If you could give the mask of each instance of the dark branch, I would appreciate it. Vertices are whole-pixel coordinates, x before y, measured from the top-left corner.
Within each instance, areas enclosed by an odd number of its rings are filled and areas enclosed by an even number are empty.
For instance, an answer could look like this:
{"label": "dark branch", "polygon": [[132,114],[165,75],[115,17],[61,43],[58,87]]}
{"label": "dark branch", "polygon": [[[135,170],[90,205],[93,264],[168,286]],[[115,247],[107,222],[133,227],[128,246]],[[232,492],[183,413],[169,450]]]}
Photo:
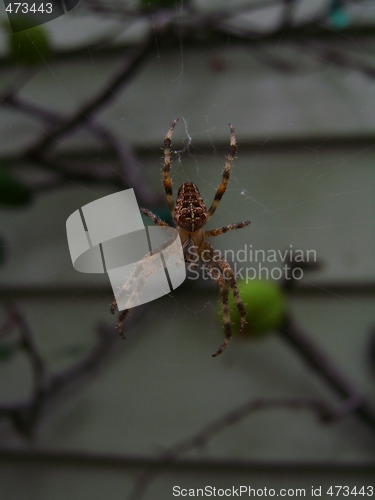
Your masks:
{"label": "dark branch", "polygon": [[328,404],[313,398],[287,398],[267,399],[259,398],[250,400],[218,418],[212,421],[190,437],[183,439],[163,452],[159,456],[159,469],[151,468],[146,469],[137,479],[132,490],[126,500],[140,500],[161,469],[178,460],[182,454],[192,450],[201,448],[223,431],[256,412],[264,410],[291,409],[289,410],[304,409],[313,411],[319,419],[326,421],[333,415],[338,414],[330,408]]}
{"label": "dark branch", "polygon": [[[63,185],[67,182],[104,182],[118,186],[122,188],[133,187],[136,193],[138,200],[143,204],[153,206],[157,205],[161,203],[161,197],[152,193],[145,185],[142,179],[141,172],[136,159],[133,149],[124,141],[120,145],[114,135],[102,125],[98,125],[89,119],[85,124],[86,128],[94,135],[107,144],[117,157],[121,166],[121,172],[102,170],[93,170],[92,166],[86,168],[82,168],[77,172],[76,168],[68,167],[52,158],[39,155],[37,158],[33,157],[33,162],[38,166],[43,167],[50,171],[56,172],[60,176],[60,180],[55,181],[51,181],[46,185],[53,188]],[[42,120],[47,123],[54,124],[62,124],[66,122],[67,118],[55,112],[45,109],[42,107],[26,101],[13,94],[9,94],[0,98],[1,103],[23,113]]]}
{"label": "dark branch", "polygon": [[[362,394],[340,373],[320,349],[302,332],[297,327],[290,317],[288,318],[279,332],[283,339],[296,350],[299,356],[344,400],[341,412],[344,416],[349,413],[354,413],[375,433],[375,411],[363,394]],[[340,416],[340,412],[336,412],[336,416]]]}
{"label": "dark branch", "polygon": [[0,405],[0,419],[10,420],[19,433],[27,438],[31,437],[40,419],[43,410],[47,402],[87,374],[97,369],[101,361],[107,354],[115,338],[114,333],[103,326],[98,327],[98,340],[91,350],[80,360],[70,368],[57,374],[48,375],[45,363],[40,354],[35,343],[29,326],[25,318],[12,302],[7,308],[8,319],[1,330],[9,332],[11,323],[13,329],[17,327],[20,340],[20,346],[24,351],[31,365],[33,372],[33,390],[29,400],[7,405]]}
{"label": "dark branch", "polygon": [[116,96],[116,92],[123,86],[133,77],[149,55],[151,45],[148,43],[138,50],[131,56],[127,60],[120,72],[96,95],[87,103],[73,116],[57,126],[50,134],[39,142],[27,152],[27,157],[38,157],[45,152],[59,139],[72,132],[81,125],[85,123],[91,118],[94,113],[98,113],[101,108]]}

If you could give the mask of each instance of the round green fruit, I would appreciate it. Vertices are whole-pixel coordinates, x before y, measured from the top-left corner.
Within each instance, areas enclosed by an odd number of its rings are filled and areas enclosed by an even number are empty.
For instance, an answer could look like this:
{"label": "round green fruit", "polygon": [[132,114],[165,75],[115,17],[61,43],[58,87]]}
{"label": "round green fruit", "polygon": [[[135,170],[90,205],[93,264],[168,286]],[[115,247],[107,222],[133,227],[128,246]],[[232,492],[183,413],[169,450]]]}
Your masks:
{"label": "round green fruit", "polygon": [[[241,334],[252,336],[260,336],[269,332],[277,330],[281,325],[285,317],[286,307],[286,303],[285,298],[280,288],[274,283],[270,281],[260,280],[253,280],[247,283],[245,282],[238,282],[238,288],[246,310],[246,324]],[[240,329],[240,314],[236,306],[232,292],[229,299],[230,312],[233,332],[238,332]],[[222,305],[220,302],[220,316],[222,319]]]}
{"label": "round green fruit", "polygon": [[12,59],[19,64],[30,66],[34,66],[46,63],[50,56],[51,52],[49,36],[45,28],[41,26],[37,26],[35,27],[14,33],[9,31],[9,45],[10,55]]}

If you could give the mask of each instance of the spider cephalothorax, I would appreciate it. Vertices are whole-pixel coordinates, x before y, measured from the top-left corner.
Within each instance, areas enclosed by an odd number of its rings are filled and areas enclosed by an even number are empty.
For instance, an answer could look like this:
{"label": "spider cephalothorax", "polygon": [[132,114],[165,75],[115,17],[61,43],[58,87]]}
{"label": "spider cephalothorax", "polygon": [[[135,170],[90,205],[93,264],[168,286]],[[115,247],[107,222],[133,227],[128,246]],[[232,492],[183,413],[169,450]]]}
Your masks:
{"label": "spider cephalothorax", "polygon": [[[236,151],[237,145],[233,127],[229,124],[231,133],[230,148],[222,176],[222,181],[218,187],[213,201],[208,211],[196,185],[190,182],[183,183],[178,192],[176,203],[174,205],[172,186],[170,175],[171,163],[171,140],[174,128],[177,122],[177,118],[172,124],[165,137],[164,146],[163,182],[168,204],[181,240],[185,260],[188,264],[197,265],[197,260],[201,261],[202,265],[206,267],[211,277],[219,286],[222,300],[225,338],[221,346],[213,356],[215,357],[221,354],[227,345],[232,334],[228,297],[229,293],[229,286],[232,291],[241,319],[240,331],[244,328],[246,312],[239,293],[234,273],[228,262],[221,257],[220,253],[211,246],[206,238],[217,236],[231,230],[247,226],[251,221],[241,222],[206,231],[203,228],[216,210],[228,184],[232,162]],[[169,225],[147,209],[140,209],[143,213],[152,219],[154,223],[160,226]],[[118,330],[122,338],[123,322],[129,310],[125,310],[120,313],[118,321]],[[112,314],[116,306],[116,299],[111,306]]]}

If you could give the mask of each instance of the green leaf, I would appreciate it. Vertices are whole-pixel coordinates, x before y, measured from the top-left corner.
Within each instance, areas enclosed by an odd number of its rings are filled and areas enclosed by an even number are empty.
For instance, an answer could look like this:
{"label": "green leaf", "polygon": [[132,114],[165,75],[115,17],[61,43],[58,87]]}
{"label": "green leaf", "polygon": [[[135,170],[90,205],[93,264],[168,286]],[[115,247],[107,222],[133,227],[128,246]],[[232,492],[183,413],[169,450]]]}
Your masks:
{"label": "green leaf", "polygon": [[142,5],[146,7],[166,8],[172,8],[176,7],[177,2],[175,1],[177,0],[141,0]]}
{"label": "green leaf", "polygon": [[26,205],[30,203],[32,198],[32,192],[30,188],[22,183],[14,177],[12,175],[6,168],[2,167],[0,170],[0,206],[6,206],[11,207],[18,206],[22,206]]}
{"label": "green leaf", "polygon": [[12,357],[16,352],[18,348],[19,347],[15,344],[5,344],[0,346],[0,361],[7,361],[11,359]]}

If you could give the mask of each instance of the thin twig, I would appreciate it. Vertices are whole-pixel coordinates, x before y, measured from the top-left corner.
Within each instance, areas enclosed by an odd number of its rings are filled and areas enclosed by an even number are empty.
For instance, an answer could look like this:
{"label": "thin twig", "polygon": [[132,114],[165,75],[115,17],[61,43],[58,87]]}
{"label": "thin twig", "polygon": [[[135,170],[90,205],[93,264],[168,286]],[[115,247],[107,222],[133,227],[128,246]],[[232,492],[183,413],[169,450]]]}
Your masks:
{"label": "thin twig", "polygon": [[0,342],[5,337],[11,333],[12,333],[16,325],[15,324],[15,319],[9,307],[5,307],[5,312],[6,316],[3,322],[0,326]]}
{"label": "thin twig", "polygon": [[20,346],[25,352],[33,369],[33,390],[29,400],[16,403],[0,405],[0,419],[8,419],[21,434],[27,438],[31,437],[40,419],[41,414],[46,404],[51,398],[56,396],[79,379],[98,368],[99,363],[106,355],[115,338],[113,331],[103,326],[98,327],[98,340],[91,350],[80,360],[70,368],[56,374],[48,375],[46,365],[37,348],[31,330],[25,317],[14,303],[7,305],[8,316],[18,330],[20,338]]}
{"label": "thin twig", "polygon": [[[284,322],[279,330],[279,334],[286,343],[294,348],[307,365],[311,367],[343,400],[342,404],[336,412],[336,419],[351,413],[356,414],[374,433],[375,429],[375,410],[365,396],[336,368],[334,364],[316,344],[298,327],[290,315],[286,315]],[[290,261],[289,264],[291,270],[296,267],[303,267],[305,271],[313,271],[318,269],[322,266],[320,262],[309,262],[301,263]],[[281,286],[284,291],[290,291],[298,287],[297,281],[293,279],[287,280],[285,279]],[[292,271],[290,276],[294,277]]]}
{"label": "thin twig", "polygon": [[[298,354],[343,398],[340,404],[336,407],[314,398],[268,399],[253,399],[211,422],[191,437],[182,440],[159,455],[160,464],[165,466],[177,460],[181,454],[196,448],[200,448],[205,445],[219,433],[255,412],[262,410],[269,410],[281,408],[298,409],[311,409],[322,421],[332,422],[354,413],[373,431],[375,431],[375,414],[374,410],[366,399],[335,367],[325,355],[308,337],[298,330],[290,318],[286,318],[284,324],[280,330],[280,335],[297,350]],[[140,500],[158,473],[158,470],[147,468],[136,480],[127,500]],[[283,285],[287,289],[297,284],[291,279],[292,285],[286,280]],[[305,267],[312,270],[320,267],[319,262]],[[294,267],[298,264],[290,261],[290,266]]]}
{"label": "thin twig", "polygon": [[32,147],[26,154],[30,157],[38,157],[49,149],[56,141],[64,136],[73,132],[81,125],[85,123],[107,103],[116,96],[117,91],[128,82],[133,77],[149,55],[151,47],[150,40],[140,49],[135,51],[133,55],[129,57],[120,72],[108,82],[101,91],[92,98],[75,114],[66,120],[62,124],[58,124],[52,132]]}
{"label": "thin twig", "polygon": [[[99,176],[97,171],[93,171],[92,168],[81,169],[78,173],[76,169],[67,167],[49,156],[48,158],[40,155],[37,159],[33,159],[34,163],[39,166],[44,167],[49,171],[60,174],[61,185],[65,185],[64,181],[87,182],[107,182],[123,188],[129,187],[133,187],[139,201],[145,205],[154,206],[161,203],[161,196],[155,194],[145,186],[141,174],[133,149],[122,139],[121,146],[115,136],[107,128],[92,121],[88,120],[85,124],[86,128],[109,145],[110,149],[116,154],[121,166],[121,173],[115,171],[108,173],[107,169],[104,174]],[[30,116],[38,118],[50,124],[62,124],[67,121],[67,118],[60,114],[28,102],[13,94],[9,94],[4,96],[0,96],[0,103],[10,107]],[[51,185],[52,188],[57,187],[59,180],[50,182],[47,186]]]}
{"label": "thin twig", "polygon": [[333,413],[331,408],[325,402],[312,398],[285,398],[267,399],[261,398],[255,399],[251,398],[250,400],[211,422],[202,428],[196,433],[190,437],[182,439],[181,441],[162,452],[159,456],[159,466],[157,469],[153,468],[149,468],[142,472],[136,480],[130,493],[126,500],[140,500],[152,482],[156,477],[162,468],[178,460],[182,454],[192,450],[202,448],[218,434],[256,412],[263,410],[288,409],[307,409],[313,411],[321,419],[325,420]]}
{"label": "thin twig", "polygon": [[[292,319],[288,317],[279,332],[284,341],[291,345],[303,359],[335,392],[344,399],[344,403],[341,409],[342,414],[354,413],[375,433],[375,410],[365,396],[358,391],[333,364],[328,358],[296,325]],[[340,410],[336,415],[340,417]]]}

